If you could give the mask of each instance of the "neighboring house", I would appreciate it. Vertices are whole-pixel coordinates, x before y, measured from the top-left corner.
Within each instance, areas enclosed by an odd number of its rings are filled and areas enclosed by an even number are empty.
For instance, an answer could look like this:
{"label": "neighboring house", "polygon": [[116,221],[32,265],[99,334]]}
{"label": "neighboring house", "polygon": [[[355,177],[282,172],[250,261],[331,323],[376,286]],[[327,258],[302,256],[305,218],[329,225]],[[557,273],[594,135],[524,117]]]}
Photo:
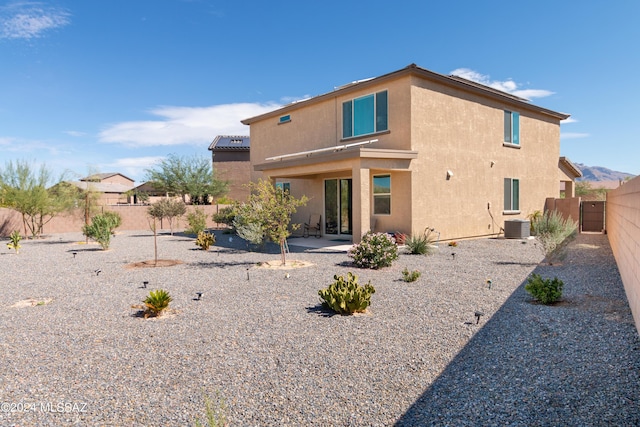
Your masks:
{"label": "neighboring house", "polygon": [[250,136],[221,136],[216,137],[210,145],[208,149],[212,151],[212,167],[217,179],[229,181],[229,190],[227,197],[232,199],[241,201],[246,199],[249,194],[249,190],[245,185],[250,181],[251,177],[250,154]]}
{"label": "neighboring house", "polygon": [[97,202],[102,205],[106,205],[125,204],[129,202],[127,192],[134,188],[134,180],[131,179],[119,173],[101,173],[82,178],[78,181],[70,181],[69,183],[79,188],[84,191],[88,190],[101,194]]}
{"label": "neighboring house", "polygon": [[456,239],[499,234],[506,220],[526,218],[528,214],[544,208],[546,198],[559,196],[560,121],[570,116],[537,106],[519,97],[458,77],[438,74],[412,64],[407,67],[379,77],[342,86],[332,92],[294,103],[274,111],[241,121],[250,126],[252,145],[250,153],[253,179],[267,178],[281,185],[287,185],[294,196],[308,195],[311,201],[293,219],[297,222],[306,222],[311,214],[322,214],[322,233],[356,241],[369,229],[386,232],[421,233],[426,227],[435,228],[443,239]]}
{"label": "neighboring house", "polygon": [[560,157],[558,164],[560,175],[561,188],[560,186],[561,194],[566,198],[570,198],[575,197],[575,180],[583,176],[579,168],[566,157]]}

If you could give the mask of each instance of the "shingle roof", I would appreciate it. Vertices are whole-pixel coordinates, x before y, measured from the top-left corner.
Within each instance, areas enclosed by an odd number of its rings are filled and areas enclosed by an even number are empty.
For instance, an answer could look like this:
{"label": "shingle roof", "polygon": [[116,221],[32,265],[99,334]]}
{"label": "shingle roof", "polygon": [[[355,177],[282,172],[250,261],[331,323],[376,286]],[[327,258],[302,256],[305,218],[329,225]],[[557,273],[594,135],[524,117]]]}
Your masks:
{"label": "shingle roof", "polygon": [[120,173],[115,172],[113,173],[98,173],[82,178],[80,178],[80,181],[86,181],[99,182],[103,180],[114,176],[119,175],[133,182],[134,180]]}
{"label": "shingle roof", "polygon": [[241,120],[242,124],[249,125],[260,120],[281,115],[299,108],[334,97],[340,94],[344,94],[374,85],[380,84],[380,82],[406,75],[415,75],[421,78],[453,87],[518,106],[524,109],[533,111],[562,120],[568,118],[568,114],[554,111],[532,104],[525,99],[458,76],[449,76],[437,73],[418,66],[414,63],[404,68],[375,78],[362,80],[338,87],[334,91],[296,102],[257,116]]}
{"label": "shingle roof", "polygon": [[86,190],[90,188],[90,190],[101,193],[124,193],[134,188],[134,185],[127,185],[116,183],[93,182],[87,181],[69,181],[69,183],[77,187],[82,190]]}
{"label": "shingle roof", "polygon": [[218,135],[213,141],[210,145],[208,149],[211,150],[246,150],[246,151],[250,150],[250,136],[238,136]]}

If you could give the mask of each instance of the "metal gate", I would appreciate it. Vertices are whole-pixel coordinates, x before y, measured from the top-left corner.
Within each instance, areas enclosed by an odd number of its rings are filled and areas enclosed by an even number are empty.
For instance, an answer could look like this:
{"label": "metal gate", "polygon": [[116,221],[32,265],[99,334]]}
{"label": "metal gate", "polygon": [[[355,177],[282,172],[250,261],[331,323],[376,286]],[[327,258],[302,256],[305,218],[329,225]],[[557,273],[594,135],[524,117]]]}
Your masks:
{"label": "metal gate", "polygon": [[581,231],[586,232],[603,232],[605,228],[605,201],[581,201]]}

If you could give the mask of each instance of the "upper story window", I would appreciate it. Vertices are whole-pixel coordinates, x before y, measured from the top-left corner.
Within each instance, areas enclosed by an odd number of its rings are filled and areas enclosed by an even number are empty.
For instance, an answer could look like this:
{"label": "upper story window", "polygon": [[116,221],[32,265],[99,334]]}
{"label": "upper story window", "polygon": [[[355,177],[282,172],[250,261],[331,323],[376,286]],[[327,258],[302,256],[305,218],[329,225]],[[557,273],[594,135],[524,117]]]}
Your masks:
{"label": "upper story window", "polygon": [[519,113],[504,110],[504,143],[507,144],[520,146],[519,123]]}
{"label": "upper story window", "polygon": [[291,122],[291,116],[289,115],[284,115],[279,118],[279,122],[277,123],[281,124]]}
{"label": "upper story window", "polygon": [[343,103],[343,138],[346,138],[374,133],[388,130],[388,104],[387,100],[388,96],[387,91],[383,91],[377,93],[364,96]]}

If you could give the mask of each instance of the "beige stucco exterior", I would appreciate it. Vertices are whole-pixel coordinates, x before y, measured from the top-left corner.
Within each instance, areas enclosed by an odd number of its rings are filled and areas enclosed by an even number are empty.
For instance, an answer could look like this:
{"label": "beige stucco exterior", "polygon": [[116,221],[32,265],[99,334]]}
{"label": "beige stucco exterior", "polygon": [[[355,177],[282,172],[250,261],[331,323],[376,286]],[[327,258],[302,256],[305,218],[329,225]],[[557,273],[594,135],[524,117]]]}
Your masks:
{"label": "beige stucco exterior", "polygon": [[[312,212],[324,215],[324,179],[339,177],[352,179],[353,240],[358,241],[367,230],[410,233],[432,227],[439,231],[442,239],[456,239],[498,234],[506,219],[524,218],[535,210],[543,210],[546,197],[557,197],[559,185],[558,162],[560,151],[560,120],[569,116],[539,107],[507,94],[462,79],[446,77],[412,65],[401,70],[367,81],[340,88],[333,92],[287,106],[279,110],[243,121],[250,125],[252,177],[290,182],[293,196],[306,195],[312,199],[293,220],[303,223]],[[381,91],[388,92],[388,130],[355,138],[342,139],[342,102]],[[372,179],[378,174],[391,175],[391,215],[373,215]],[[505,110],[518,112],[520,116],[520,146],[503,144]],[[520,209],[516,212],[504,212],[504,178],[518,179],[520,183]],[[280,124],[279,117],[290,115],[290,121]],[[350,147],[344,145],[375,141]]]}

